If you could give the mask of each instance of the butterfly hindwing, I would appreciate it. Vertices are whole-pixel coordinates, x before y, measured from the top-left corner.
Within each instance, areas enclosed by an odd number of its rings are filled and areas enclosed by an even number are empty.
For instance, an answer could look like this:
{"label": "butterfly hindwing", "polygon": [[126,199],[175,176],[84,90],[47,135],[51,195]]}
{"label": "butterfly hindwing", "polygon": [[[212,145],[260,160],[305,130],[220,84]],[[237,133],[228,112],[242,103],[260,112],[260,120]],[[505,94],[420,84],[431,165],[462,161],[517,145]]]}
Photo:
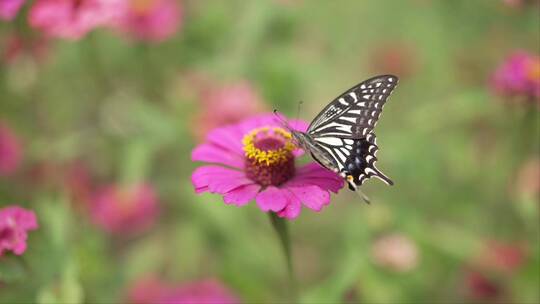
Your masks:
{"label": "butterfly hindwing", "polygon": [[[349,157],[344,165],[344,172],[345,176],[352,176],[353,181],[356,186],[362,185],[365,180],[375,176],[380,179],[388,185],[393,185],[392,181],[380,171],[376,168],[375,164],[377,160],[376,154],[378,150],[378,147],[376,143],[376,137],[374,133],[370,133],[364,138],[354,140],[353,148]],[[351,190],[355,190],[350,185]]]}
{"label": "butterfly hindwing", "polygon": [[[341,173],[344,177],[351,176],[352,180],[356,186],[362,185],[365,180],[373,177],[377,177],[387,184],[392,185],[392,181],[376,168],[375,164],[377,160],[376,154],[378,150],[375,134],[371,132],[361,139],[356,139],[332,137],[330,141],[330,137],[316,138],[315,140],[318,145],[334,159],[337,166],[337,171]],[[318,160],[318,155],[311,155]]]}
{"label": "butterfly hindwing", "polygon": [[309,126],[307,133],[314,139],[318,137],[363,138],[373,130],[380,116],[383,107],[387,99],[397,84],[398,78],[392,75],[384,75],[371,78],[361,83],[350,89],[335,99],[320,112]]}

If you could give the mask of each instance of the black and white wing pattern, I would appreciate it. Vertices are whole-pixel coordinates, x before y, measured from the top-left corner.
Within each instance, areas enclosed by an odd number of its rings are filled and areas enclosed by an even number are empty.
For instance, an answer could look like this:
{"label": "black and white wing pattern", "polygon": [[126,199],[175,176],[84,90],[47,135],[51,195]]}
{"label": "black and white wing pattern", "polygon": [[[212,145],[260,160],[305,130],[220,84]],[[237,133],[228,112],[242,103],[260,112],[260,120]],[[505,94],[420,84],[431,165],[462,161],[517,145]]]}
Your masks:
{"label": "black and white wing pattern", "polygon": [[356,190],[367,178],[376,177],[392,186],[392,181],[375,167],[376,155],[378,148],[373,130],[380,116],[383,106],[397,84],[398,77],[390,75],[384,75],[371,78],[350,89],[334,100],[315,118],[308,129],[307,133],[313,141],[334,159],[337,165],[337,170],[347,181],[351,190]]}
{"label": "black and white wing pattern", "polygon": [[341,138],[353,138],[357,139],[365,137],[373,130],[379,118],[384,105],[387,99],[397,85],[398,77],[391,75],[375,76],[359,84],[350,89],[335,99],[322,110],[315,118],[310,125],[307,132],[312,138],[323,137],[330,137],[337,136]]}
{"label": "black and white wing pattern", "polygon": [[351,184],[352,181],[356,186],[362,185],[366,179],[373,177],[378,178],[389,185],[393,185],[393,181],[376,168],[375,164],[377,160],[376,154],[378,150],[378,147],[376,143],[376,137],[374,133],[369,133],[366,137],[358,140],[354,140],[349,156],[344,165],[344,174],[349,182],[349,186],[352,190],[356,190]]}

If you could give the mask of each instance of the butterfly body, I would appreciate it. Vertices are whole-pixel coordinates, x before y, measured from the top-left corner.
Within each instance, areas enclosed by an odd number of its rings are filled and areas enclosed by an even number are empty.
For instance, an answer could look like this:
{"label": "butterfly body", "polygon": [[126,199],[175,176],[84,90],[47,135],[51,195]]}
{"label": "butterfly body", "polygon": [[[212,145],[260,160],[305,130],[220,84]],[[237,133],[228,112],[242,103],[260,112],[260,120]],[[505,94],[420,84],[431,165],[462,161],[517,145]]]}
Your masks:
{"label": "butterfly body", "polygon": [[365,180],[374,177],[378,178],[389,185],[393,185],[392,181],[375,167],[377,149],[376,136],[373,130],[379,118],[383,107],[391,93],[397,84],[398,78],[392,75],[381,75],[369,79],[348,90],[328,104],[314,119],[305,133],[289,129],[296,144],[310,154],[320,165],[341,175],[348,184],[350,189],[354,191],[358,190]]}

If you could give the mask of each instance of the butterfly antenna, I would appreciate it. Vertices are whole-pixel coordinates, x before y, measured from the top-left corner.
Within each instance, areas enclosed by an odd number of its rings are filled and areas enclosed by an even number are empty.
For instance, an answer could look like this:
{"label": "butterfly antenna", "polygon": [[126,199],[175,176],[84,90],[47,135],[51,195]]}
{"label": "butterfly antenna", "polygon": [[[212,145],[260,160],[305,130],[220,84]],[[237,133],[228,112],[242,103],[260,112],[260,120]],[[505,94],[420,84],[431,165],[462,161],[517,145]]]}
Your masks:
{"label": "butterfly antenna", "polygon": [[300,101],[297,106],[296,120],[300,119],[299,118],[299,114],[301,107],[303,103],[303,101]]}
{"label": "butterfly antenna", "polygon": [[278,109],[274,109],[273,112],[276,117],[281,123],[282,125],[290,131],[292,131],[293,130],[286,120],[281,116],[277,110]]}

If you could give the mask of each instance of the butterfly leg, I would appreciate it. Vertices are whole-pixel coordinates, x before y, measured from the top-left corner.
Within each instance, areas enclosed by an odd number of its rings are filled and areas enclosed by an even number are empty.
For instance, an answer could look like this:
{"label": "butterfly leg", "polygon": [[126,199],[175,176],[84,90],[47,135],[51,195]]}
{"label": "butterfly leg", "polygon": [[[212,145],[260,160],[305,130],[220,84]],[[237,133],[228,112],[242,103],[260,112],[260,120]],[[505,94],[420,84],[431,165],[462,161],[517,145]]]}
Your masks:
{"label": "butterfly leg", "polygon": [[356,193],[363,199],[365,203],[370,204],[370,200],[369,199],[360,189],[355,183],[354,181],[354,177],[351,175],[347,175],[346,178],[347,181],[350,189]]}

